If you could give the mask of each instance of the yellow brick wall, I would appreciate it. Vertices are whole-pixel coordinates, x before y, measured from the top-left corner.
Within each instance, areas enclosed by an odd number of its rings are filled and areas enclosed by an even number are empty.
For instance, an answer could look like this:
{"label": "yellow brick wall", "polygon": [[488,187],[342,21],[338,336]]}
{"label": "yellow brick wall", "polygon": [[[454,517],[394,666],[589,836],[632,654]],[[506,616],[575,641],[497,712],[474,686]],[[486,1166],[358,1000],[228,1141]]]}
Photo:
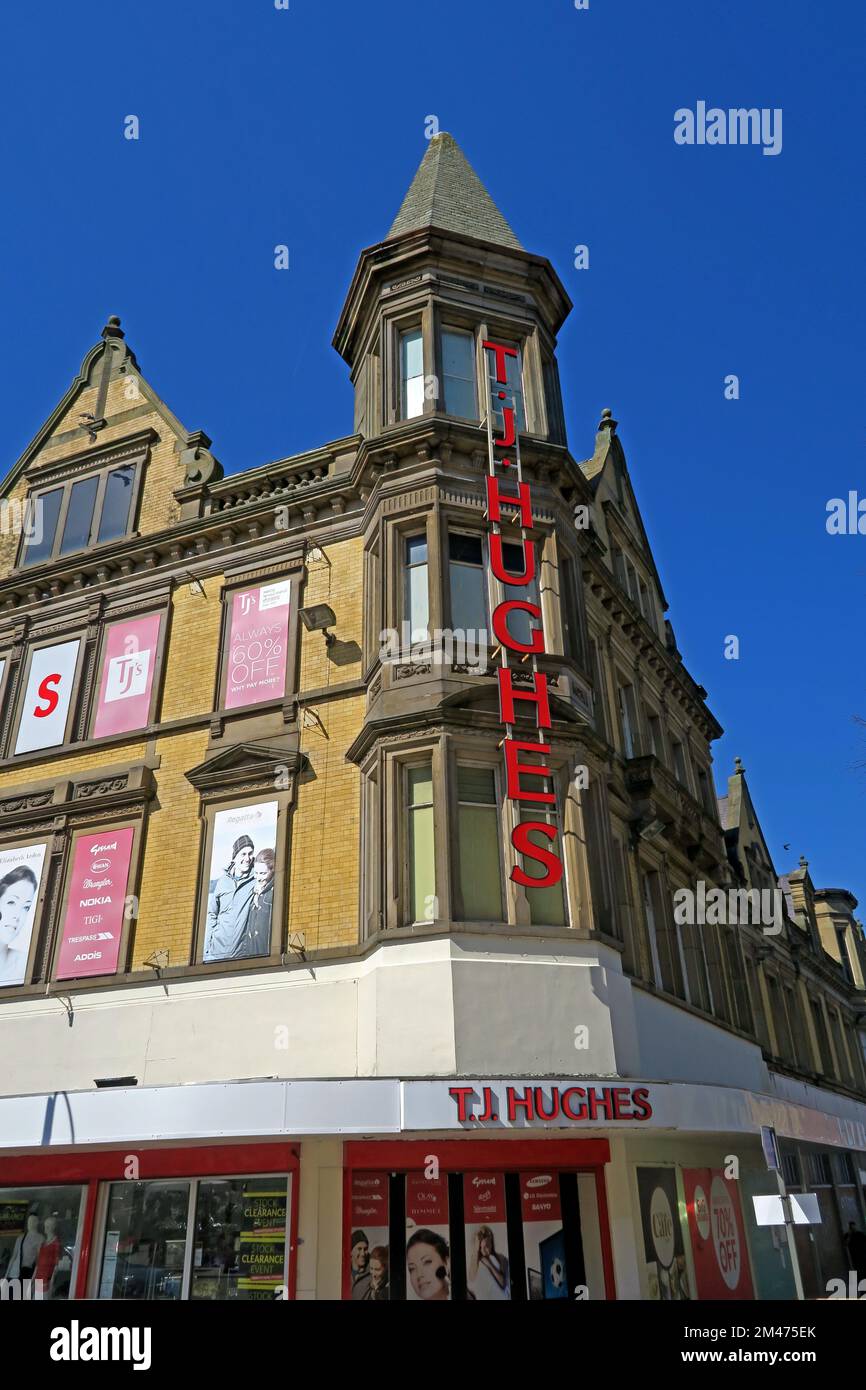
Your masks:
{"label": "yellow brick wall", "polygon": [[168,948],[171,967],[189,962],[194,928],[201,839],[199,813],[199,795],[186,778],[184,773],[205,759],[208,738],[207,729],[160,738],[158,746],[162,763],[157,773],[157,807],[149,814],[140,892],[140,910],[134,938],[132,968],[140,969],[144,960],[155,950]]}
{"label": "yellow brick wall", "polygon": [[163,688],[161,717],[164,721],[207,712],[212,710],[219,655],[219,638],[221,619],[220,589],[224,580],[220,575],[201,581],[206,593],[204,598],[187,584],[177,587],[173,592],[168,660]]}
{"label": "yellow brick wall", "polygon": [[302,751],[307,754],[314,776],[300,781],[292,831],[289,894],[289,932],[305,932],[307,949],[320,949],[350,945],[358,940],[359,902],[360,775],[357,767],[347,761],[344,753],[360,730],[364,714],[364,696],[335,699],[316,708],[326,733],[311,725],[302,731]]}
{"label": "yellow brick wall", "polygon": [[358,648],[357,660],[344,661],[342,651],[340,665],[330,659],[322,633],[302,630],[301,663],[299,689],[303,691],[357,679],[361,672],[362,615],[363,609],[363,539],[359,537],[324,547],[328,562],[311,560],[301,600],[305,608],[317,603],[326,603],[330,605],[337,619],[334,631],[339,642],[348,644],[354,642]]}

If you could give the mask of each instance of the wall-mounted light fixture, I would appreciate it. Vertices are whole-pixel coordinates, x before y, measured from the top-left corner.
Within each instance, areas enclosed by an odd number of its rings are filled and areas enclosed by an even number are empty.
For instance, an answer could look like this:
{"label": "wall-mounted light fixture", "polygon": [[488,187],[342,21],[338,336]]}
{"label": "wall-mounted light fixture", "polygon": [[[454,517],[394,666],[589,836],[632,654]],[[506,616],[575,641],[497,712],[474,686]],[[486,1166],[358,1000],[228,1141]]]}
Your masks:
{"label": "wall-mounted light fixture", "polygon": [[336,640],[336,635],[327,630],[335,625],[336,617],[330,606],[321,602],[309,607],[300,609],[300,617],[306,629],[310,631],[322,631],[325,639],[326,646],[330,647]]}

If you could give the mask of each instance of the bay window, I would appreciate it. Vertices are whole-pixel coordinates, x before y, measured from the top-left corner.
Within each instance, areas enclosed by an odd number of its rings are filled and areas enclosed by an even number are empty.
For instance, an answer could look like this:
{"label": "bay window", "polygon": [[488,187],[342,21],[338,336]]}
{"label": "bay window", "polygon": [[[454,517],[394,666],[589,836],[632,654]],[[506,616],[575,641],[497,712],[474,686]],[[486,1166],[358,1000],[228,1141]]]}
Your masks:
{"label": "bay window", "polygon": [[451,627],[456,630],[480,632],[488,630],[487,605],[487,587],[482,536],[451,531],[448,538],[449,576],[451,607]]}

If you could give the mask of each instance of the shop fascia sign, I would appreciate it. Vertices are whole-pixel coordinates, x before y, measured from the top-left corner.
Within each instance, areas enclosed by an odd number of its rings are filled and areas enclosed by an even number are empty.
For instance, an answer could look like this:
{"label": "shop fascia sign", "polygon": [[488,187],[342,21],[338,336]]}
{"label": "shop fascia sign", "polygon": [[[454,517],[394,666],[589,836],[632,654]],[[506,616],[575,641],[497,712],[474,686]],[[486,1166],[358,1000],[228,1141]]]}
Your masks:
{"label": "shop fascia sign", "polygon": [[496,1085],[448,1086],[448,1094],[454,1104],[458,1123],[555,1125],[560,1127],[571,1123],[644,1122],[653,1116],[649,1088],[640,1086],[593,1084],[584,1085],[551,1083],[543,1084],[507,1083]]}

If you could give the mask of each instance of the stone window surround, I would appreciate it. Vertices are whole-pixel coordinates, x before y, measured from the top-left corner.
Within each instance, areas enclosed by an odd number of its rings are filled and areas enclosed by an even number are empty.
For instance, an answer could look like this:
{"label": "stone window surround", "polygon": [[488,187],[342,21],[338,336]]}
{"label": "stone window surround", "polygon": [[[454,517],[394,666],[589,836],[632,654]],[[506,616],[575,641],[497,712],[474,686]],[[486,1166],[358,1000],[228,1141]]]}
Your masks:
{"label": "stone window surround", "polygon": [[291,585],[284,694],[280,697],[284,723],[294,718],[296,682],[300,664],[298,627],[301,592],[306,575],[303,558],[296,557],[283,563],[277,562],[264,566],[246,566],[235,571],[227,570],[219,594],[221,613],[212,705],[212,732],[217,738],[223,733],[225,720],[234,716],[259,714],[268,707],[274,708],[276,701],[268,700],[227,710],[224,703],[228,671],[228,653],[231,631],[232,598],[235,591],[242,588],[260,587],[287,578]]}
{"label": "stone window surround", "polygon": [[[141,434],[52,462],[28,474],[28,504],[59,487],[64,488],[51,556],[37,564],[24,564],[27,536],[22,535],[17,556],[9,575],[37,573],[42,565],[52,565],[61,559],[65,562],[74,561],[76,555],[94,555],[104,546],[116,545],[120,541],[134,536],[143,483],[152,442],[157,437],[155,431],[148,429]],[[95,540],[86,547],[60,556],[59,552],[72,485],[95,474],[99,476],[92,523],[101,515],[108,474],[120,466],[134,466],[135,472],[126,529],[123,536],[100,542]]]}

